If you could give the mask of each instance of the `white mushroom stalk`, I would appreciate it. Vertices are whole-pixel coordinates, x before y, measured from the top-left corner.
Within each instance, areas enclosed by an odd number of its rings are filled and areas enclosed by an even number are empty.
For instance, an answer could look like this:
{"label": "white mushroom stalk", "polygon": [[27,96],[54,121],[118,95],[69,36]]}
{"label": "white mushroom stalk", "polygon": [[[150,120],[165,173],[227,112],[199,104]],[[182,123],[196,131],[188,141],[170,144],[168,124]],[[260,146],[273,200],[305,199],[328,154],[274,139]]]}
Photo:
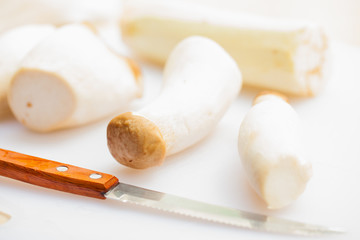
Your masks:
{"label": "white mushroom stalk", "polygon": [[328,75],[328,48],[327,37],[321,28],[313,24],[301,22],[292,22],[288,20],[281,20],[230,12],[219,9],[214,9],[209,6],[200,5],[178,1],[152,1],[134,0],[124,2],[123,15],[121,22],[123,40],[140,56],[152,62],[163,64],[174,46],[183,39],[192,35],[200,35],[213,39],[223,47],[237,62],[242,72],[245,85],[275,90],[298,96],[313,96],[321,89]]}
{"label": "white mushroom stalk", "polygon": [[308,181],[312,175],[311,164],[302,157],[302,148],[299,121],[297,114],[287,102],[285,97],[275,93],[265,93],[258,96],[254,101],[254,105],[246,115],[240,126],[238,144],[240,156],[248,179],[251,185],[262,199],[263,198],[269,208],[274,209],[285,207],[294,201],[304,190]]}
{"label": "white mushroom stalk", "polygon": [[27,25],[15,28],[4,33],[0,37],[0,117],[2,117],[10,115],[10,111],[7,100],[7,94],[10,81],[14,74],[18,68],[21,61],[28,52],[41,40],[55,31],[55,27],[51,25],[47,25]]}
{"label": "white mushroom stalk", "polygon": [[121,1],[117,0],[0,0],[0,33],[25,24],[52,24],[58,27],[67,24],[88,22],[93,25],[98,30],[98,34],[110,47],[119,52],[123,52],[123,45],[120,38],[118,24],[121,12]]}
{"label": "white mushroom stalk", "polygon": [[117,0],[36,0],[1,0],[0,17],[0,32],[25,24],[53,24],[58,26],[71,23],[88,22],[95,24],[101,24],[119,19],[121,3]]}
{"label": "white mushroom stalk", "polygon": [[165,66],[163,79],[164,83],[160,96],[154,101],[137,112],[121,114],[109,123],[107,132],[108,144],[109,149],[114,158],[122,164],[133,168],[142,169],[162,164],[165,157],[183,150],[194,144],[208,135],[222,117],[238,94],[242,84],[241,74],[234,60],[216,43],[208,38],[193,36],[180,42],[172,52]]}
{"label": "white mushroom stalk", "polygon": [[10,107],[16,118],[27,127],[33,130],[44,132],[57,129],[82,125],[105,117],[127,108],[130,102],[141,95],[142,90],[139,70],[131,61],[112,52],[94,33],[88,26],[81,24],[74,24],[62,27],[38,44],[23,60],[17,72],[14,76],[9,89],[8,99]]}
{"label": "white mushroom stalk", "polygon": [[0,211],[0,225],[5,223],[9,221],[11,218],[12,217],[8,214]]}

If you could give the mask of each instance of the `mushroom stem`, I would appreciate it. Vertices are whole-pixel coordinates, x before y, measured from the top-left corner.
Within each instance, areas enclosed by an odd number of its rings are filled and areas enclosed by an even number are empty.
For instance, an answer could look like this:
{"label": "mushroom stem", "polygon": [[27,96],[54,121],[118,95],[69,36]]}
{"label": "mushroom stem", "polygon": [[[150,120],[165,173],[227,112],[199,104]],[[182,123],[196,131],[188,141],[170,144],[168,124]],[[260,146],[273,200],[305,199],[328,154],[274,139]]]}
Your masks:
{"label": "mushroom stem", "polygon": [[279,91],[289,94],[301,96],[312,96],[317,94],[324,84],[328,73],[328,48],[327,37],[322,28],[314,24],[303,22],[274,19],[240,13],[235,13],[198,4],[180,1],[156,1],[133,0],[124,2],[123,14],[121,22],[123,39],[134,52],[145,59],[159,64],[163,64],[174,46],[183,39],[192,35],[200,35],[214,40],[219,44],[235,59],[243,74],[244,84],[251,86]]}
{"label": "mushroom stem", "polygon": [[55,27],[51,25],[47,25],[27,25],[15,28],[8,31],[4,33],[0,36],[0,118],[11,114],[10,109],[8,105],[7,96],[9,86],[11,79],[18,68],[21,61],[30,50],[43,39],[55,31]]}
{"label": "mushroom stem", "polygon": [[12,217],[8,214],[0,211],[0,225],[5,223],[9,221],[11,218]]}
{"label": "mushroom stem", "polygon": [[50,36],[39,43],[23,60],[11,83],[8,96],[10,106],[15,116],[19,121],[32,130],[44,132],[69,127],[81,125],[106,117],[120,110],[126,109],[131,101],[141,95],[142,87],[138,68],[129,60],[114,53],[101,41],[87,25],[79,24],[73,24],[61,27]]}
{"label": "mushroom stem", "polygon": [[240,155],[248,180],[253,188],[266,203],[268,207],[273,209],[285,207],[298,198],[305,188],[308,181],[312,175],[311,164],[302,157],[302,151],[300,133],[299,120],[297,114],[287,102],[286,97],[276,93],[267,92],[256,97],[253,106],[247,114],[241,124],[239,132],[238,146]]}
{"label": "mushroom stem", "polygon": [[181,41],[172,52],[166,64],[164,71],[164,83],[160,96],[151,103],[135,113],[128,113],[122,114],[112,120],[108,126],[107,133],[109,149],[115,159],[124,165],[134,168],[146,168],[161,164],[166,156],[179,152],[198,142],[211,132],[227,110],[240,91],[242,82],[240,72],[235,62],[218,44],[211,40],[203,37],[193,36]]}

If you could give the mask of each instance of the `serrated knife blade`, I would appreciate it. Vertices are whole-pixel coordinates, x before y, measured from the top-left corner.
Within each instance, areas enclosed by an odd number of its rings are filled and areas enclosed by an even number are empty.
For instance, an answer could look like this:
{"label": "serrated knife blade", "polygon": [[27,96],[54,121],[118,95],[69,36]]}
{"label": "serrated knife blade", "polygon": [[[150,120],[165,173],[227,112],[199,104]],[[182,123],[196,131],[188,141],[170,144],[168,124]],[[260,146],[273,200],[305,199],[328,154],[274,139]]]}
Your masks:
{"label": "serrated knife blade", "polygon": [[120,201],[124,203],[130,203],[174,213],[220,223],[253,230],[265,231],[279,233],[301,235],[319,235],[326,234],[343,233],[343,230],[293,221],[275,217],[252,213],[231,208],[206,203],[143,188],[119,182],[115,176],[71,165],[40,158],[2,149],[0,149],[0,175],[40,186],[76,194],[102,199],[112,199]]}
{"label": "serrated knife blade", "polygon": [[330,228],[322,226],[309,224],[253,213],[240,210],[211,204],[193,200],[165,193],[155,191],[123,183],[119,183],[106,193],[104,197],[108,198],[118,200],[124,203],[130,203],[165,211],[206,220],[254,230],[309,236],[333,233],[339,233],[344,232],[340,229]]}

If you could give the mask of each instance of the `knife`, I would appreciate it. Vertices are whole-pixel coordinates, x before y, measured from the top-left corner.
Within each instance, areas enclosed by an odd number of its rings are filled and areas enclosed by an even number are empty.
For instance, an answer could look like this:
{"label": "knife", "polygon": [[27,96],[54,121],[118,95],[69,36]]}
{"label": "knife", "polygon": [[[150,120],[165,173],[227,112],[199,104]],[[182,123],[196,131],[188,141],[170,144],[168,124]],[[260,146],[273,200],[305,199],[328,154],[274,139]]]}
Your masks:
{"label": "knife", "polygon": [[198,218],[211,221],[254,230],[300,235],[315,235],[337,233],[344,233],[339,229],[303,223],[269,216],[257,214],[226,207],[209,204],[147,189],[119,182],[117,178],[112,175],[75,166],[15,152],[7,150],[0,149],[0,175],[32,184],[66,192],[101,199],[114,199],[124,203],[130,203]]}

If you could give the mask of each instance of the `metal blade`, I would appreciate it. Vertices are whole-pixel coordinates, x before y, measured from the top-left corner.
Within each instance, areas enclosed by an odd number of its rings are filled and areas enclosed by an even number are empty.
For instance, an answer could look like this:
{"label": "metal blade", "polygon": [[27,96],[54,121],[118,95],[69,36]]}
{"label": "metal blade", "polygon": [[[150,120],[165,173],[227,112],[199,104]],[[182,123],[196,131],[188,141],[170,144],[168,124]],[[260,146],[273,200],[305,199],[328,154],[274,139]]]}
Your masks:
{"label": "metal blade", "polygon": [[166,211],[216,222],[254,230],[266,231],[289,234],[304,235],[315,235],[337,233],[342,233],[345,231],[338,229],[292,221],[274,217],[251,213],[239,210],[210,204],[184,198],[168,194],[142,188],[122,183],[120,183],[105,194],[105,198],[115,199],[125,203],[131,203],[154,208]]}

